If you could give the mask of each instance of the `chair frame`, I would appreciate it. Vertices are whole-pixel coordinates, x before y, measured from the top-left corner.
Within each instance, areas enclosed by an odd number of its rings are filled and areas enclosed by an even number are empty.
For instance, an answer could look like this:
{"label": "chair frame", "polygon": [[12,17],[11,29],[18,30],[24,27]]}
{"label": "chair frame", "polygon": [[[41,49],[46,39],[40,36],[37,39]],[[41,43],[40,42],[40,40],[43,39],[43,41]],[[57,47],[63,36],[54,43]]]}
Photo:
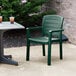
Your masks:
{"label": "chair frame", "polygon": [[[56,41],[58,42],[59,42],[60,50],[60,59],[62,60],[63,59],[62,46],[62,33],[63,29],[61,28],[62,29],[49,30],[48,39],[49,37],[48,42],[44,43],[46,42],[40,42],[38,43],[42,44],[43,52],[43,56],[45,56],[45,44],[48,44],[48,51],[47,64],[50,65],[51,65],[51,46],[53,42],[57,42],[55,41],[52,41],[52,36],[54,32],[60,32],[59,38],[60,39]],[[26,34],[27,38],[27,49],[26,56],[26,60],[29,61],[29,60],[30,54],[29,56],[30,52],[30,42],[36,42],[34,41],[30,41],[29,38],[31,38],[31,31],[30,33],[31,30],[42,29],[42,26],[38,26],[36,27],[32,27],[26,28],[26,32],[27,36]],[[61,26],[62,24],[63,26],[63,22],[64,18],[63,18]],[[58,15],[57,14],[57,16],[58,16]]]}

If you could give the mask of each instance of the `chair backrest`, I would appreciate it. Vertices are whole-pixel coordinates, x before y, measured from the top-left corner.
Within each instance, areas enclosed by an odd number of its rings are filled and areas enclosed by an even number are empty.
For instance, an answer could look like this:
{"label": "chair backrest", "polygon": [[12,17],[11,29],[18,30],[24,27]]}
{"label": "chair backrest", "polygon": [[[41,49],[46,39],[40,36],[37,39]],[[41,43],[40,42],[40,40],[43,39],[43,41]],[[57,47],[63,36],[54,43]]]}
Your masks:
{"label": "chair backrest", "polygon": [[[63,27],[63,20],[64,20],[62,16],[56,15],[46,15],[43,17],[42,24],[43,35],[48,35],[49,30],[53,30],[62,29]],[[57,33],[53,33],[53,35],[59,35],[58,31]]]}

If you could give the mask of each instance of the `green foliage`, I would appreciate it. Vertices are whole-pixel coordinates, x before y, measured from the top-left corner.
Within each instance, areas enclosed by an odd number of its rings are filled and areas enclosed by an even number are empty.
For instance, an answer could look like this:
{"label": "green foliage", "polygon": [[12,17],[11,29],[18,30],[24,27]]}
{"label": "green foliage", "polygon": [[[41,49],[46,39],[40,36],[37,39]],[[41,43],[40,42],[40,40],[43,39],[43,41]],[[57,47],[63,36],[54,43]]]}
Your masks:
{"label": "green foliage", "polygon": [[[50,10],[42,13],[37,14],[39,15],[33,15],[28,17],[28,19],[26,19],[26,24],[28,24],[28,27],[33,26],[38,26],[36,25],[41,26],[43,16],[45,15],[52,14],[56,14],[56,11],[54,10]],[[29,22],[30,22],[30,23],[29,24]]]}
{"label": "green foliage", "polygon": [[43,16],[43,15],[47,14],[56,13],[54,11],[42,13],[37,14],[39,15],[34,15],[30,16],[30,14],[36,13],[40,12],[41,5],[49,0],[27,0],[27,2],[26,3],[22,3],[21,0],[0,0],[0,5],[2,8],[0,12],[0,13],[3,17],[5,19],[2,19],[6,21],[10,19],[9,18],[11,15],[15,17],[15,21],[16,21],[22,24],[27,27],[27,26],[39,24],[41,20],[41,19]]}

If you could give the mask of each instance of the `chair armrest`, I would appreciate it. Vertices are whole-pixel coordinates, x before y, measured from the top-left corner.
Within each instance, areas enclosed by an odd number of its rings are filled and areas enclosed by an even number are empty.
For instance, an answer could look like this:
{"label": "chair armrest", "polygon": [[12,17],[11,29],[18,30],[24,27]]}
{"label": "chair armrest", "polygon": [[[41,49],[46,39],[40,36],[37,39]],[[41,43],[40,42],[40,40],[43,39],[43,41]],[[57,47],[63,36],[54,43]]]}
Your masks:
{"label": "chair armrest", "polygon": [[35,27],[30,27],[26,28],[26,30],[30,30],[41,29],[42,27],[43,26],[39,26]]}
{"label": "chair armrest", "polygon": [[50,30],[49,33],[57,32],[61,32],[65,30],[61,29],[57,29],[59,30]]}
{"label": "chair armrest", "polygon": [[55,32],[60,32],[60,39],[62,39],[62,31],[65,31],[63,29],[59,29],[57,30],[49,30],[49,40],[53,39],[52,38],[52,34]]}
{"label": "chair armrest", "polygon": [[31,37],[31,32],[29,31],[40,29],[42,28],[42,26],[38,26],[36,27],[30,27],[26,28],[26,32],[27,38]]}

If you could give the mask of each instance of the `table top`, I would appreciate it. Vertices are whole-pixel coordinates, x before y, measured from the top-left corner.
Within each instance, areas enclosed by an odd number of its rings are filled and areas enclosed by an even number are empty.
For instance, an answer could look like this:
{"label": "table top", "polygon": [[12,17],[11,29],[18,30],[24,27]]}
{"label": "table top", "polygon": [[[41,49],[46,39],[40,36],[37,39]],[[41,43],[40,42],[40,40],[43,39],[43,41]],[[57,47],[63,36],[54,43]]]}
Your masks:
{"label": "table top", "polygon": [[25,27],[18,23],[14,22],[14,24],[12,24],[9,22],[4,22],[0,23],[0,30],[4,30],[15,29],[24,29]]}

